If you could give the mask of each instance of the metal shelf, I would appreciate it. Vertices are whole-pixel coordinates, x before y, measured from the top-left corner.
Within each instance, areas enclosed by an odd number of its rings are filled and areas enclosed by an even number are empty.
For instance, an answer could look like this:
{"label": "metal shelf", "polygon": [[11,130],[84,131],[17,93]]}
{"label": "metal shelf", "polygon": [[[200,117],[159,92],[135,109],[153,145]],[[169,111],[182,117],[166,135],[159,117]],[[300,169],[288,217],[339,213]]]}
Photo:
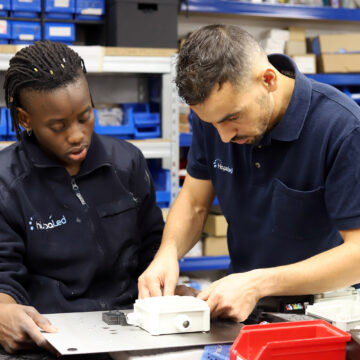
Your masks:
{"label": "metal shelf", "polygon": [[323,20],[352,21],[360,21],[360,9],[321,7],[297,5],[281,4],[270,4],[258,3],[242,2],[234,0],[188,0],[186,4],[182,4],[181,10],[187,12],[215,13],[232,14],[265,17],[279,18],[298,19]]}
{"label": "metal shelf", "polygon": [[344,74],[309,74],[306,76],[317,81],[329,84],[334,86],[351,85],[360,85],[360,74],[358,73],[348,73]]}
{"label": "metal shelf", "polygon": [[230,264],[230,260],[229,256],[205,256],[201,257],[192,257],[184,258],[180,259],[179,264],[181,272],[191,271],[210,270],[226,270]]}

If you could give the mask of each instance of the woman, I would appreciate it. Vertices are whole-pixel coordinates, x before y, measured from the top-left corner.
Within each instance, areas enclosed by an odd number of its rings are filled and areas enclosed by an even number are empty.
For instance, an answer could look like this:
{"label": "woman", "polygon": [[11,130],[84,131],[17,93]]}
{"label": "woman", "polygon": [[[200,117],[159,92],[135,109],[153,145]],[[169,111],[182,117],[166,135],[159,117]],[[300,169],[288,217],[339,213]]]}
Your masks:
{"label": "woman", "polygon": [[16,130],[18,141],[0,153],[0,342],[7,352],[12,352],[36,345],[49,348],[38,327],[46,331],[57,331],[40,313],[104,310],[128,307],[137,298],[137,278],[147,266],[158,248],[163,228],[162,211],[156,206],[154,188],[144,157],[136,147],[124,141],[98,135],[93,132],[94,120],[91,97],[85,75],[85,64],[78,54],[64,44],[45,41],[28,46],[15,54],[6,73],[4,86],[7,106],[11,109],[12,127]]}

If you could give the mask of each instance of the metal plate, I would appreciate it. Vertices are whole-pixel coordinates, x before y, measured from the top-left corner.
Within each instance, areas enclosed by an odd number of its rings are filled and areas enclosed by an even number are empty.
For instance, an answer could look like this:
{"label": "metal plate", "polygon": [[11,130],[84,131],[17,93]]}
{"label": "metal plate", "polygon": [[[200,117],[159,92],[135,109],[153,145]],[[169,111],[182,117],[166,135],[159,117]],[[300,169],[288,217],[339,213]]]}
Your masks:
{"label": "metal plate", "polygon": [[202,333],[193,333],[153,336],[140,328],[132,326],[108,325],[102,321],[102,311],[95,312],[66,313],[45,315],[58,329],[58,333],[44,333],[45,337],[51,345],[57,349],[62,355],[99,353],[125,351],[187,347],[197,346],[211,344],[232,343],[238,335],[243,324],[230,321],[217,321],[211,322],[210,332]]}

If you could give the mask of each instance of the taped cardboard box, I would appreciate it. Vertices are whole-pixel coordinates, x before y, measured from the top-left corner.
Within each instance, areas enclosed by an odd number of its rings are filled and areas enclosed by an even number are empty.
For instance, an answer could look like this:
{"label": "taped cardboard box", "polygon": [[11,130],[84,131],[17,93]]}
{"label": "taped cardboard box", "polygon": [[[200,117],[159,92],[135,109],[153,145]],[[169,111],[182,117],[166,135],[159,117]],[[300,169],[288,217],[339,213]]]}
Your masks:
{"label": "taped cardboard box", "polygon": [[289,27],[289,40],[292,41],[305,41],[306,38],[305,33],[305,29],[300,27]]}
{"label": "taped cardboard box", "polygon": [[301,41],[294,41],[290,40],[292,41],[287,41],[285,47],[285,53],[290,56],[298,54],[306,54],[306,44],[305,40]]}
{"label": "taped cardboard box", "polygon": [[224,216],[222,215],[209,214],[205,223],[205,225],[203,231],[208,234],[218,236],[226,236],[227,232],[227,229],[228,225],[226,220]]}
{"label": "taped cardboard box", "polygon": [[351,73],[360,72],[360,53],[347,54],[321,54],[318,58],[318,72],[327,73]]}
{"label": "taped cardboard box", "polygon": [[312,47],[312,52],[318,55],[328,53],[349,53],[360,52],[360,33],[349,33],[347,34],[323,34],[318,36],[313,40]]}
{"label": "taped cardboard box", "polygon": [[225,236],[208,236],[203,239],[203,255],[206,256],[222,256],[229,255],[227,241],[227,237]]}

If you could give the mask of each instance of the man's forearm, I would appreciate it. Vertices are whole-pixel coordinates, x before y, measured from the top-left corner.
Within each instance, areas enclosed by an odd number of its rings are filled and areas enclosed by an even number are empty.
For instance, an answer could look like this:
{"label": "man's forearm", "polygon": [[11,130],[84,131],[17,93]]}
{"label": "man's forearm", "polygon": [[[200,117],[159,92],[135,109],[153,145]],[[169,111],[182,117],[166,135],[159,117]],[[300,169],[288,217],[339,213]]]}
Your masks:
{"label": "man's forearm", "polygon": [[260,289],[260,297],[276,295],[289,295],[312,294],[324,292],[351,285],[360,281],[360,246],[358,242],[347,242],[337,247],[300,262],[289,265],[266,269],[261,269],[257,271],[257,277],[262,278]]}
{"label": "man's forearm", "polygon": [[167,218],[162,241],[159,252],[160,253],[164,250],[169,250],[176,251],[178,259],[182,258],[196,243],[200,239],[203,227],[208,211],[206,208],[195,208],[180,194],[178,199],[175,202],[171,209]]}

